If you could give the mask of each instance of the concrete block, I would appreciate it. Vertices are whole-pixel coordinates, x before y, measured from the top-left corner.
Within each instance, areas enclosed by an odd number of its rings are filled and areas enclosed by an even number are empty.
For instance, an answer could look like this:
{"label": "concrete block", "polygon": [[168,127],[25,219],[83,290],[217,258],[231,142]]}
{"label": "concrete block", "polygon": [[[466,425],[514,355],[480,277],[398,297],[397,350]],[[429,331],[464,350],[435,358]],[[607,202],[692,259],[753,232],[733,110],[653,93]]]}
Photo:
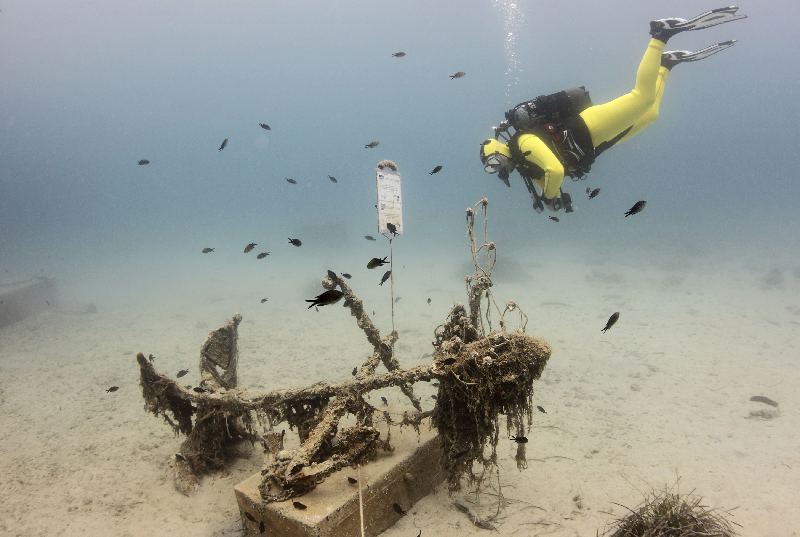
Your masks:
{"label": "concrete block", "polygon": [[[357,478],[357,469],[346,468],[331,475],[328,479],[306,495],[295,499],[306,505],[307,510],[299,510],[293,507],[292,501],[265,503],[257,490],[262,476],[258,473],[236,485],[235,492],[247,536],[268,535],[272,537],[360,537],[360,524],[358,486],[348,482],[347,477]],[[364,505],[365,532],[368,537],[377,536],[392,525],[402,516],[392,506],[396,503],[406,512],[421,498],[429,494],[445,477],[439,465],[440,451],[439,436],[425,429],[420,436],[412,428],[404,428],[401,432],[394,427],[391,439],[395,450],[390,453],[380,451],[377,460],[369,463],[361,468],[361,482]],[[255,522],[245,517],[245,511],[254,518]],[[262,521],[264,532],[259,531]]]}

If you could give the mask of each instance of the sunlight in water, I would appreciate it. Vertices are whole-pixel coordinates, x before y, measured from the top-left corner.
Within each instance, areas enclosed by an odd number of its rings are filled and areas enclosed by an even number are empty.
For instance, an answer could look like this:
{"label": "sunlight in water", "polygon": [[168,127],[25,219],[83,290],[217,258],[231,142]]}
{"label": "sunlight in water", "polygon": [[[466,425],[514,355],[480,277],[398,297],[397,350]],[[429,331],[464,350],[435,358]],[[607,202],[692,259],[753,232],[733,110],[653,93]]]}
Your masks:
{"label": "sunlight in water", "polygon": [[519,82],[520,63],[517,45],[517,36],[520,29],[524,24],[524,17],[517,3],[512,0],[495,0],[495,5],[501,10],[503,18],[503,23],[504,43],[506,58],[505,81],[507,102],[510,97],[512,88]]}

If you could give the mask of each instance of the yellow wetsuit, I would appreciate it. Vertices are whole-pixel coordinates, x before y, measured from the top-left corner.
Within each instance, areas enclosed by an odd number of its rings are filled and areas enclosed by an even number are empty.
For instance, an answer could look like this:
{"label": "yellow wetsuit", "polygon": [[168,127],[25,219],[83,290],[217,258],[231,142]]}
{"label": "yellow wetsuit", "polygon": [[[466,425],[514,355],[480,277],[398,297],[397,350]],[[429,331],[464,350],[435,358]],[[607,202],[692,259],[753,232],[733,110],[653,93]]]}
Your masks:
{"label": "yellow wetsuit", "polygon": [[[595,149],[605,142],[609,142],[626,130],[631,129],[620,141],[628,140],[657,118],[666,82],[670,71],[661,65],[661,55],[666,44],[658,39],[651,39],[638,68],[634,90],[607,103],[591,106],[579,114],[587,126]],[[538,187],[542,189],[545,197],[551,199],[559,197],[565,171],[561,161],[540,138],[532,134],[521,134],[517,140],[520,151],[528,161],[540,167],[545,172],[542,178],[534,180]]]}

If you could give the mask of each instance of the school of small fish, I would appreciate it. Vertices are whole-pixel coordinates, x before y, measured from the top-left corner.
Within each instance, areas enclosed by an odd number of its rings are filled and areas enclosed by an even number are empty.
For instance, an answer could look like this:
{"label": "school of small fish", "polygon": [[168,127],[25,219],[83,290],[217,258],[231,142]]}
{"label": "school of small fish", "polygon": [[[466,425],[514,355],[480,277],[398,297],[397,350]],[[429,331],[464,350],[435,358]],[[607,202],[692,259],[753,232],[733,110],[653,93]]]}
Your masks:
{"label": "school of small fish", "polygon": [[[344,297],[345,293],[335,288],[323,292],[312,299],[306,299],[309,309],[314,308],[318,311],[320,307],[336,304]],[[639,200],[623,215],[627,217],[641,213],[647,204],[646,200]],[[386,257],[373,257],[366,265],[369,270],[390,264]],[[616,324],[620,316],[620,312],[613,312],[601,332],[605,333]],[[602,189],[586,187],[585,192],[588,199],[595,199]],[[399,234],[396,226],[390,222],[385,225],[391,239]],[[288,244],[299,248],[303,244],[301,239],[288,237]],[[244,248],[243,253],[248,254],[255,249],[258,243],[250,241]],[[382,275],[379,284],[381,286],[392,277],[391,268]],[[465,71],[457,71],[449,75],[449,79],[459,79],[467,76]],[[374,149],[380,145],[380,140],[374,139],[363,146],[367,149]],[[437,164],[427,173],[432,176],[443,171],[443,165]],[[391,506],[401,517],[407,513],[397,502]],[[229,145],[230,139],[225,137],[219,145],[218,152],[222,152]],[[517,443],[528,443],[526,436],[512,436],[511,440]],[[757,396],[750,400],[778,405],[765,397]],[[307,505],[295,500],[292,504],[295,509],[305,510]],[[271,126],[265,122],[259,122],[258,126],[265,131],[272,131]],[[404,58],[407,54],[403,51],[398,51],[391,54],[392,58]],[[209,254],[216,251],[216,247],[202,247],[202,254]],[[269,250],[256,254],[256,259],[261,260],[270,255]],[[136,162],[140,166],[147,166],[152,162],[147,159],[141,159]],[[284,180],[291,185],[297,185],[298,181],[290,176]],[[119,390],[119,386],[112,386],[104,390],[110,394]],[[188,369],[182,369],[175,375],[179,378],[189,373]],[[333,175],[327,175],[328,180],[335,185],[339,180]],[[448,359],[440,362],[440,365],[452,365],[456,360]],[[348,280],[352,278],[351,273],[341,272],[341,276]],[[335,272],[329,270],[328,274],[334,281],[338,279]],[[373,235],[363,235],[367,241],[377,241]],[[251,522],[258,522],[250,513],[244,513]],[[264,521],[260,521],[259,528],[262,534],[265,530]],[[554,222],[560,222],[559,217],[550,215],[549,219]],[[195,387],[194,391],[200,393],[206,391],[203,387]],[[348,477],[349,484],[357,484],[356,478]],[[536,406],[537,410],[543,414],[547,413],[542,406]],[[268,297],[260,298],[261,305],[269,301]],[[386,397],[381,397],[383,404],[389,406]],[[425,302],[429,305],[433,302],[429,296]],[[400,302],[401,296],[394,298],[395,303]],[[353,368],[352,375],[357,375],[357,368]],[[345,299],[345,306],[349,305],[348,299]],[[388,166],[395,170],[395,166]]]}

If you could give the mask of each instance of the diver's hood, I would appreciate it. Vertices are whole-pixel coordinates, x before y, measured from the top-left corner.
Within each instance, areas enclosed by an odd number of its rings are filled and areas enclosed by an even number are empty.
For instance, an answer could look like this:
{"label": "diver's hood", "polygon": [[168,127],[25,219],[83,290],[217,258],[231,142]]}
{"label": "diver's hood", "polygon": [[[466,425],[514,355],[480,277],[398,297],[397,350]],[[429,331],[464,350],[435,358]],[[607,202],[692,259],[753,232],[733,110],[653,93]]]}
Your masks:
{"label": "diver's hood", "polygon": [[487,139],[481,146],[480,156],[485,172],[492,174],[498,174],[498,176],[506,185],[510,187],[509,176],[514,169],[515,165],[511,157],[511,152],[506,144],[496,139]]}

